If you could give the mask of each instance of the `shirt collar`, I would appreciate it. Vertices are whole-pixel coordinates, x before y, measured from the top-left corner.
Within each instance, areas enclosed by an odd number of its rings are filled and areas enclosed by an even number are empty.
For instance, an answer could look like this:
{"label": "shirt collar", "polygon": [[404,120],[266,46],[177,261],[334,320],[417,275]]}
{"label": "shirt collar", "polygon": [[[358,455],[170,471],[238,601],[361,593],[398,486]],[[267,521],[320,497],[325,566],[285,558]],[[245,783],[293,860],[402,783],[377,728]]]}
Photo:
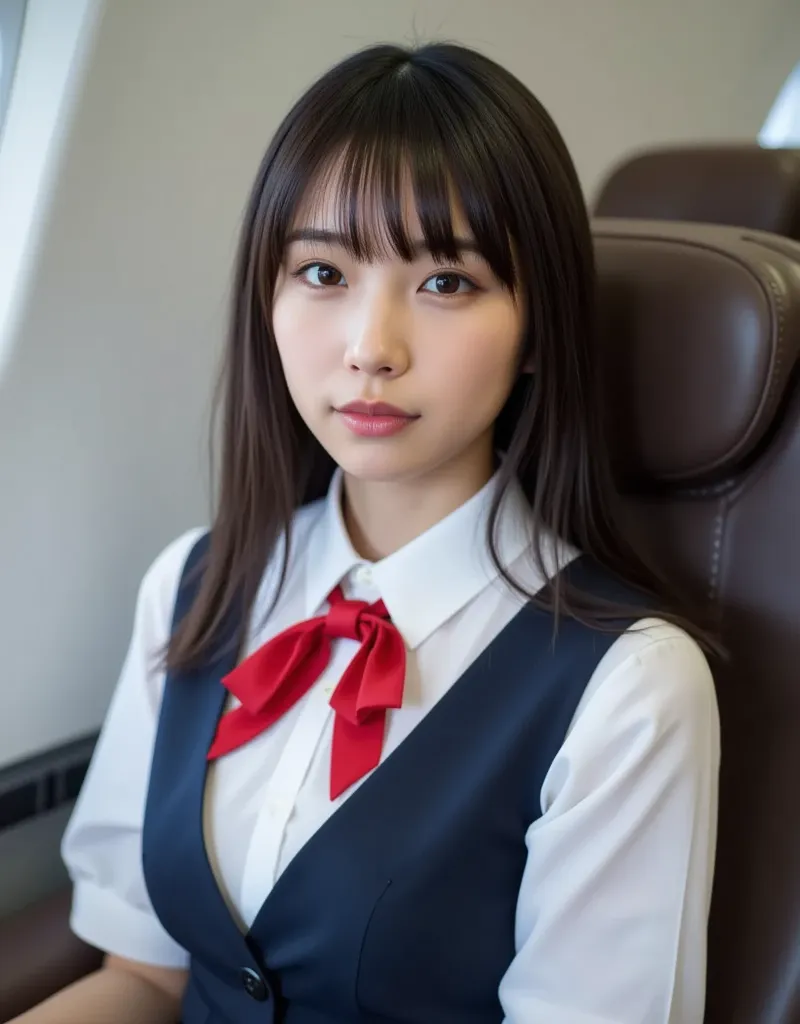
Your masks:
{"label": "shirt collar", "polygon": [[[490,557],[487,539],[488,515],[497,484],[496,475],[482,490],[444,519],[396,552],[370,565],[374,585],[409,649],[414,649],[500,576]],[[344,523],[341,504],[343,473],[336,470],[319,521],[309,540],[306,563],[306,616],[311,617],[317,614],[333,588],[358,566],[366,564],[353,548]],[[507,490],[500,508],[496,529],[496,549],[502,563],[507,566],[529,549],[532,540],[530,507],[519,485],[515,483]]]}

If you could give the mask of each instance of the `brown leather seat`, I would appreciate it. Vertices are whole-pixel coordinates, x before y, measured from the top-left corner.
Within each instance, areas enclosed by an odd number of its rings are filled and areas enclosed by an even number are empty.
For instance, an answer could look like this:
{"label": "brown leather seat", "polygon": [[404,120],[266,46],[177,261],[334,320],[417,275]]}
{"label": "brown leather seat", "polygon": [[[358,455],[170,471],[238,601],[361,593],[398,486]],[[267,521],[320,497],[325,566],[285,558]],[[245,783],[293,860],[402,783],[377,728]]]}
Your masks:
{"label": "brown leather seat", "polygon": [[[786,239],[737,229],[685,224],[596,221],[595,230],[600,281],[601,341],[610,397],[609,434],[632,531],[716,614],[731,661],[715,667],[723,725],[723,761],[718,862],[712,911],[707,1022],[711,1024],[800,1024],[800,811],[793,796],[800,774],[800,546],[795,530],[800,522],[800,246]],[[67,948],[66,902],[47,913],[35,911],[0,930],[0,1016],[17,1011],[98,961],[75,941]]]}
{"label": "brown leather seat", "polygon": [[787,239],[734,228],[627,221],[594,222],[601,286],[601,338],[609,378],[611,439],[632,528],[716,615],[731,660],[715,668],[722,722],[722,770],[719,843],[711,923],[707,1021],[711,1024],[797,1024],[800,1020],[800,803],[796,796],[800,775],[800,266],[800,245]]}
{"label": "brown leather seat", "polygon": [[710,223],[748,227],[800,240],[800,150],[763,149],[756,144],[666,147],[636,154],[614,168],[599,192],[594,211],[596,216]]}
{"label": "brown leather seat", "polygon": [[0,1021],[7,1021],[100,966],[101,954],[75,937],[70,931],[68,921],[71,892],[67,890],[55,894],[0,923]]}

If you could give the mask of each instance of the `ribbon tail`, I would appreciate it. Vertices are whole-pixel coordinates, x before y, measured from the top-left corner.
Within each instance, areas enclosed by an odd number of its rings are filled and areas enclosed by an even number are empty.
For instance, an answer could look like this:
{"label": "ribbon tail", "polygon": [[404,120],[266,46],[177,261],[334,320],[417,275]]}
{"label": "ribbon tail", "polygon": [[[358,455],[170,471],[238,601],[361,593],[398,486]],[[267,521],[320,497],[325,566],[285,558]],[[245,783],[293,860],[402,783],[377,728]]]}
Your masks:
{"label": "ribbon tail", "polygon": [[334,800],[380,764],[385,728],[386,712],[382,710],[372,715],[369,720],[357,725],[340,714],[335,715],[333,734],[330,779],[330,799]]}
{"label": "ribbon tail", "polygon": [[[278,674],[277,663],[265,680],[262,674],[269,668],[266,657],[260,661],[245,662],[222,681],[229,691],[247,702],[223,715],[218,723],[215,735],[206,759],[212,761],[251,741],[271,726],[305,695],[327,666],[330,654],[330,645],[323,636],[316,650],[305,650],[298,664],[291,664],[291,671]],[[270,701],[266,702],[258,690],[269,690]]]}
{"label": "ribbon tail", "polygon": [[369,641],[365,646],[364,683],[359,689],[356,700],[356,719],[365,721],[377,708],[387,708],[398,709],[402,707],[406,670],[406,653],[405,644],[399,632],[391,625],[380,622]]}

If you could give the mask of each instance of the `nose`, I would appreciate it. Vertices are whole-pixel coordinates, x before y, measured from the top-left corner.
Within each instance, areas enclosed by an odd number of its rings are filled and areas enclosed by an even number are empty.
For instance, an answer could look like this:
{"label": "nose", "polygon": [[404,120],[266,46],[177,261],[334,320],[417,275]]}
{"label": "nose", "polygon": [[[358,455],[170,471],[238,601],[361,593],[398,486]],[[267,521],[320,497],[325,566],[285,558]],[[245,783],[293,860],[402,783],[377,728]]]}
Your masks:
{"label": "nose", "polygon": [[395,303],[384,297],[374,296],[362,306],[349,325],[347,342],[344,358],[346,368],[352,372],[392,379],[405,373],[409,367],[410,359],[409,350],[405,341],[404,316]]}

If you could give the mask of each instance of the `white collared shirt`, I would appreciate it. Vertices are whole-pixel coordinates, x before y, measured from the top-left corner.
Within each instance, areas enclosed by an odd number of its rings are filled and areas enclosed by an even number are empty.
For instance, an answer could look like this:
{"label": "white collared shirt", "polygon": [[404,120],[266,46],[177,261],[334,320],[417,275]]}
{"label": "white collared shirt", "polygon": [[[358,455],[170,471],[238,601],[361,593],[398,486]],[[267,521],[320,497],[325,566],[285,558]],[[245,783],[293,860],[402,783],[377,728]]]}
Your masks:
{"label": "white collared shirt", "polygon": [[[541,791],[542,814],[526,834],[528,857],[516,908],[516,954],[499,988],[507,1024],[699,1024],[703,1019],[707,921],[715,850],[719,728],[712,678],[703,655],[685,632],[658,620],[649,619],[616,640],[593,674]],[[518,611],[522,601],[499,577],[488,556],[484,532],[495,481],[437,525],[386,559],[367,565],[353,550],[340,513],[341,473],[336,473],[327,499],[298,511],[285,587],[270,617],[263,621],[274,591],[282,554],[277,550],[265,574],[252,619],[248,654],[288,626],[322,612],[331,589],[340,582],[348,599],[383,600],[408,649],[403,708],[388,713],[383,758],[393,751]],[[202,531],[191,531],[167,548],[152,565],[140,587],[130,648],[87,777],[63,841],[62,853],[75,886],[71,926],[80,937],[106,951],[152,964],[185,968],[189,956],[164,932],[149,903],[141,866],[141,835],[148,776],[164,680],[155,655],[169,636],[176,590],[185,559]],[[281,872],[307,840],[358,786],[330,801],[329,774],[333,714],[327,701],[358,645],[344,638],[335,642],[329,666],[307,695],[265,733],[210,765],[204,809],[205,837],[212,868],[231,911],[244,929],[251,923]],[[532,592],[543,585],[530,556],[530,511],[520,490],[511,490],[501,509],[497,539],[501,559]],[[551,543],[548,576],[576,554]]]}

